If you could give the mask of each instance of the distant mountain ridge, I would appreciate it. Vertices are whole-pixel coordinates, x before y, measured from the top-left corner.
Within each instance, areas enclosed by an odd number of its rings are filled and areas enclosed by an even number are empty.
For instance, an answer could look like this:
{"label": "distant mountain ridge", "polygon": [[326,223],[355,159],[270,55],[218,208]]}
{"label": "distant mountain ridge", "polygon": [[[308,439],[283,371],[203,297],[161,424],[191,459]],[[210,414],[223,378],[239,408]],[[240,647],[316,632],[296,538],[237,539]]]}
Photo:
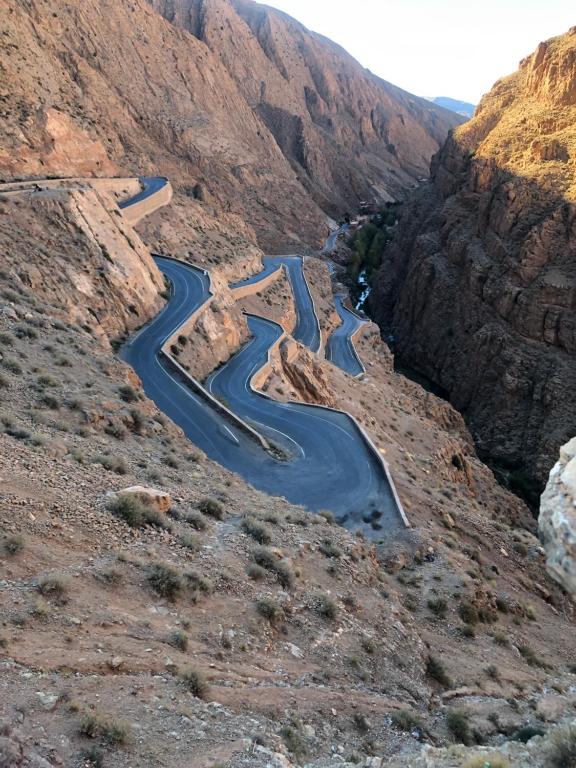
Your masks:
{"label": "distant mountain ridge", "polygon": [[477,105],[472,104],[461,100],[454,99],[449,97],[442,96],[440,97],[425,97],[430,101],[435,104],[470,119],[473,117]]}

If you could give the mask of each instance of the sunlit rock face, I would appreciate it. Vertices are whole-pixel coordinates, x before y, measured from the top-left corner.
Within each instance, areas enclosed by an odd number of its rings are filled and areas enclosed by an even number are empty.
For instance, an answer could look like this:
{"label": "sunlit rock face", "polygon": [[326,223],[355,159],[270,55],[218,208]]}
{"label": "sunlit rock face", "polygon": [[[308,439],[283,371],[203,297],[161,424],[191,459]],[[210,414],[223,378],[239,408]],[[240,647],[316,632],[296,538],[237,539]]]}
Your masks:
{"label": "sunlit rock face", "polygon": [[540,533],[546,551],[548,572],[567,590],[576,597],[576,436],[560,450],[560,459],[551,472],[549,481],[542,496],[539,521]]}

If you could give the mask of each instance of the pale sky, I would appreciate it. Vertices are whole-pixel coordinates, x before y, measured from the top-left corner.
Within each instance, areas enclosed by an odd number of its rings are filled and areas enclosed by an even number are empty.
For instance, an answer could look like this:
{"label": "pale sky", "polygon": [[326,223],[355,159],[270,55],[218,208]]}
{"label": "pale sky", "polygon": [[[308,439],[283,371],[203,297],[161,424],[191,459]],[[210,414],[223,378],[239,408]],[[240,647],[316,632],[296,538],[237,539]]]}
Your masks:
{"label": "pale sky", "polygon": [[326,36],[338,43],[375,74],[419,96],[447,96],[476,104],[497,79],[516,70],[520,60],[533,51],[540,41],[563,33],[576,24],[576,6],[572,0],[485,0],[474,2],[466,0],[325,0],[268,0],[267,4],[287,12],[309,28]]}

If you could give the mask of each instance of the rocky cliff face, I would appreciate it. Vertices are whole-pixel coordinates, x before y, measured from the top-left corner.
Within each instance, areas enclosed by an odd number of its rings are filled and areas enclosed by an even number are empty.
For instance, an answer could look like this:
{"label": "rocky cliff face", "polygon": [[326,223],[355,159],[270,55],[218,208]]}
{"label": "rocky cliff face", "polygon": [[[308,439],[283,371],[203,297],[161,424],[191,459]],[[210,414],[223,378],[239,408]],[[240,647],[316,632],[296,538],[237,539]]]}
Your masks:
{"label": "rocky cliff face", "polygon": [[542,498],[539,520],[540,533],[546,550],[548,571],[571,595],[576,595],[576,438],[574,438],[560,450],[560,459],[553,469]]}
{"label": "rocky cliff face", "polygon": [[188,30],[205,43],[224,65],[249,105],[271,133],[299,180],[321,207],[336,215],[346,209],[356,209],[359,200],[401,197],[417,178],[428,174],[428,159],[445,137],[448,126],[456,125],[458,118],[373,76],[337,45],[307,29],[287,15],[249,0],[148,0],[155,8],[173,23]]}
{"label": "rocky cliff face", "polygon": [[213,214],[236,214],[253,226],[264,247],[282,249],[303,242],[318,245],[324,233],[325,210],[336,213],[368,196],[383,198],[400,194],[425,172],[426,163],[455,121],[451,114],[376,80],[340,50],[284,16],[261,11],[257,4],[154,2],[155,9],[144,0],[129,3],[97,2],[55,2],[7,0],[2,17],[0,88],[0,178],[7,180],[55,175],[110,175],[123,169],[133,173],[162,172],[173,180],[178,199],[191,210],[201,205]]}
{"label": "rocky cliff face", "polygon": [[[61,321],[81,327],[102,339],[120,337],[146,322],[157,313],[163,302],[160,293],[164,288],[164,281],[145,245],[131,227],[126,224],[111,195],[91,188],[68,188],[39,192],[31,190],[17,195],[0,195],[0,248],[2,252],[2,269],[7,279],[37,295],[41,292]],[[7,298],[17,297],[17,292]]]}
{"label": "rocky cliff face", "polygon": [[432,163],[432,180],[405,209],[395,242],[388,253],[373,296],[373,308],[381,324],[393,330],[400,359],[437,383],[467,418],[482,452],[516,472],[535,492],[542,486],[562,444],[576,431],[576,383],[576,27],[566,35],[541,44],[515,74],[498,82],[482,101],[473,120],[455,131]]}

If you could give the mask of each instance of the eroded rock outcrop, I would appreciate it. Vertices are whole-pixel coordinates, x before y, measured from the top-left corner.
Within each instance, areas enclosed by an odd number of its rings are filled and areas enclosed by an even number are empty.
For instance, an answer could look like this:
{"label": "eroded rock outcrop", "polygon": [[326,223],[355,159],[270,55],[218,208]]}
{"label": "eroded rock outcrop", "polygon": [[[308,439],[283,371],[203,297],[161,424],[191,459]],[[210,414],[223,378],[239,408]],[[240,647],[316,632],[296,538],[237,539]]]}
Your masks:
{"label": "eroded rock outcrop", "polygon": [[403,192],[425,173],[428,161],[458,117],[379,81],[332,44],[308,33],[292,19],[247,2],[240,9],[220,0],[187,3],[135,2],[55,2],[48,7],[40,0],[23,3],[8,0],[3,9],[0,48],[0,179],[80,175],[107,176],[121,169],[132,175],[160,173],[172,179],[179,204],[187,210],[239,216],[254,228],[263,247],[283,250],[304,242],[319,247],[325,234],[325,216],[320,206],[335,212],[370,195],[383,199]]}
{"label": "eroded rock outcrop", "polygon": [[484,97],[473,120],[454,131],[432,163],[432,183],[424,186],[404,212],[395,241],[387,253],[371,303],[381,325],[393,331],[398,358],[442,387],[450,401],[465,415],[482,454],[511,470],[522,487],[536,502],[560,447],[576,430],[576,214],[576,104],[571,87],[576,77],[576,27],[567,34],[541,45],[536,53],[523,61],[518,72],[497,82],[492,91]]}
{"label": "eroded rock outcrop", "polygon": [[543,540],[547,556],[547,568],[551,575],[569,592],[576,596],[576,437],[561,448],[559,460],[551,472],[547,486],[542,496],[539,520],[540,533]]}

